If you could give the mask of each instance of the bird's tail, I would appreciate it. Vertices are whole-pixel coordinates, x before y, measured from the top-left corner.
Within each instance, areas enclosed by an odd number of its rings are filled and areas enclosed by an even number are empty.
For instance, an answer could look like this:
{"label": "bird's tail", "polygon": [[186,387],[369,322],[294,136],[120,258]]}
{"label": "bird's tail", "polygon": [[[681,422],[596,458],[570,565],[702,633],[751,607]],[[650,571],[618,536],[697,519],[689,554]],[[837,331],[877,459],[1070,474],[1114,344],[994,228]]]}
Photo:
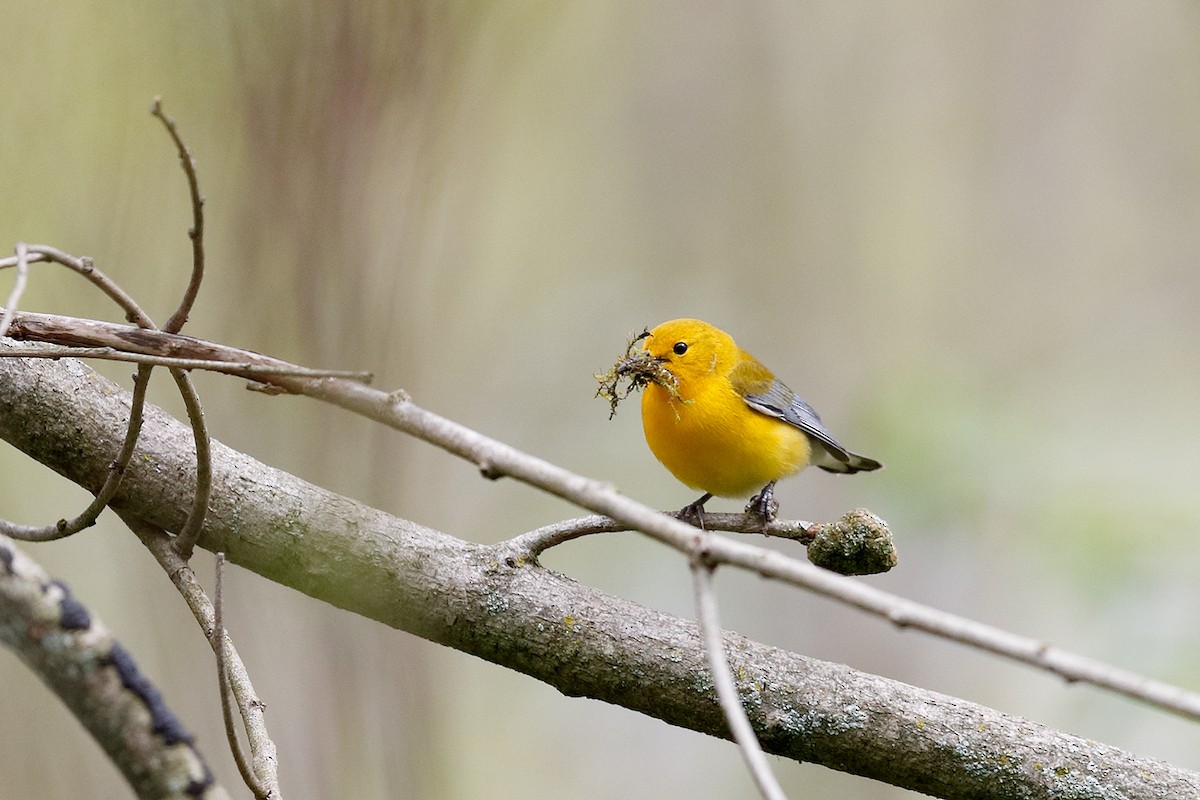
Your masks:
{"label": "bird's tail", "polygon": [[812,464],[826,471],[843,474],[853,474],[859,472],[876,470],[883,466],[879,461],[847,451],[833,451],[823,446],[818,442],[813,442]]}

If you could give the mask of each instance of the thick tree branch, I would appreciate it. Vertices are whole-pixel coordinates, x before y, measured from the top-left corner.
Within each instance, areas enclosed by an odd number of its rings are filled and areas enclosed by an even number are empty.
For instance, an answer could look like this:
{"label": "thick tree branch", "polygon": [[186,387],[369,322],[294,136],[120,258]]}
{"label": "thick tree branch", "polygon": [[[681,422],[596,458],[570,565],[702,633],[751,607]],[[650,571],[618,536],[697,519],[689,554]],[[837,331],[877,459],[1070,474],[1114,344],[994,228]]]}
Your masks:
{"label": "thick tree branch", "polygon": [[[244,363],[282,371],[278,374],[255,373],[259,379],[280,390],[304,394],[339,406],[429,442],[477,465],[486,478],[510,476],[612,518],[629,529],[638,530],[688,555],[701,544],[699,531],[624,496],[607,485],[583,477],[497,441],[409,402],[402,392],[388,394],[353,381],[301,379],[287,374],[295,366],[263,355],[199,339],[102,322],[42,314],[18,313],[13,320],[13,337],[81,346],[109,346],[138,353]],[[1029,664],[1072,681],[1085,681],[1200,720],[1200,695],[1063,650],[1052,645],[922,605],[812,567],[780,553],[725,539],[714,539],[706,545],[711,563],[727,563],[816,592],[885,618],[899,626],[918,629]],[[518,561],[536,560],[536,552],[574,534],[541,531],[510,541],[511,557]],[[841,521],[823,526],[834,529],[845,527]],[[871,516],[852,512],[847,517]]]}
{"label": "thick tree branch", "polygon": [[[276,470],[213,442],[213,501],[200,540],[201,547],[225,551],[232,561],[330,603],[536,677],[569,694],[603,699],[697,731],[724,737],[728,728],[717,704],[697,625],[592,589],[514,555],[512,547],[476,545],[372,509]],[[1200,775],[959,700],[791,653],[727,633],[724,644],[756,732],[768,752],[824,765],[946,798],[1186,797],[1200,793]],[[0,359],[0,436],[80,485],[94,490],[102,483],[113,442],[122,437],[129,395],[77,362]],[[148,407],[138,454],[114,501],[126,513],[168,530],[179,530],[189,514],[195,460],[190,429],[156,409]]]}
{"label": "thick tree branch", "polygon": [[11,648],[51,688],[86,727],[129,782],[138,797],[150,800],[192,800],[227,797],[215,782],[190,735],[170,711],[153,685],[139,671],[131,656],[119,645],[104,625],[59,581],[55,581],[7,538],[0,535],[0,641]]}

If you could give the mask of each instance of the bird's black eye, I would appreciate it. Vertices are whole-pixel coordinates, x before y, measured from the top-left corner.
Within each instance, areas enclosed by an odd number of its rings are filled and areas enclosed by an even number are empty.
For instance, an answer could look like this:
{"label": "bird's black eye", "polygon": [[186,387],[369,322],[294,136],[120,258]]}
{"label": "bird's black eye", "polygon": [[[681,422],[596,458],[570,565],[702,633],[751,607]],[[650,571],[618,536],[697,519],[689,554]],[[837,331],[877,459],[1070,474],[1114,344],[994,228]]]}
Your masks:
{"label": "bird's black eye", "polygon": [[687,352],[688,348],[688,344],[684,341],[680,341],[675,343],[672,349],[675,354],[681,356]]}

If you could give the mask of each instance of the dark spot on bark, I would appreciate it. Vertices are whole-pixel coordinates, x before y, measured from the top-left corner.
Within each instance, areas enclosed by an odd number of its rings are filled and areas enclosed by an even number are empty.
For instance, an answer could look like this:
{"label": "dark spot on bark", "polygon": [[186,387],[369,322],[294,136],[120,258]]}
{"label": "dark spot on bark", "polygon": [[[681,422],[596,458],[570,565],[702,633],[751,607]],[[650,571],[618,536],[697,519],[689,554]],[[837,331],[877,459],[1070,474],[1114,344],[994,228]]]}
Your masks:
{"label": "dark spot on bark", "polygon": [[138,696],[150,712],[153,730],[161,736],[167,745],[192,742],[193,738],[166,705],[160,693],[146,677],[140,673],[132,656],[118,643],[114,642],[110,652],[110,660],[120,676],[123,686]]}
{"label": "dark spot on bark", "polygon": [[90,614],[87,609],[72,593],[67,584],[60,580],[55,580],[50,584],[58,587],[63,593],[63,598],[60,602],[60,626],[67,630],[80,630],[89,628],[91,624]]}

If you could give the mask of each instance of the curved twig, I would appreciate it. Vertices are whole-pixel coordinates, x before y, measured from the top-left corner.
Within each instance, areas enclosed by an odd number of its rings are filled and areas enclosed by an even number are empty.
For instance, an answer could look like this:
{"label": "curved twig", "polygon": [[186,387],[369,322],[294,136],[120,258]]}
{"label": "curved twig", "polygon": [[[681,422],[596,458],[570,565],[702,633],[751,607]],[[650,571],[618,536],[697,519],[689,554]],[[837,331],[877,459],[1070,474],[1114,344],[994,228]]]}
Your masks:
{"label": "curved twig", "polygon": [[[230,637],[226,634],[223,639],[228,681],[246,731],[251,751],[252,769],[256,779],[247,785],[261,797],[282,800],[282,794],[279,788],[276,747],[266,728],[264,714],[265,706],[256,694],[247,670]],[[173,537],[160,528],[118,509],[118,513],[124,522],[139,538],[159,563],[183,598],[215,651],[219,650],[216,634],[215,608],[201,587],[188,563],[182,559],[173,547]]]}
{"label": "curved twig", "polygon": [[[171,372],[181,393],[193,429],[196,451],[196,486],[192,510],[178,543],[180,553],[190,557],[207,508],[211,490],[211,459],[209,455],[209,439],[199,400],[189,377],[182,369],[172,367]],[[0,268],[15,266],[19,269],[29,261],[46,261],[60,264],[78,272],[99,288],[125,311],[126,318],[146,331],[159,331],[154,322],[122,288],[96,268],[89,257],[76,257],[50,246],[28,246],[13,259],[0,259]],[[7,523],[0,524],[0,530],[22,540],[46,540],[62,538],[90,526],[119,487],[120,477],[136,443],[137,430],[131,425],[126,439],[128,455],[123,461],[119,459],[111,480],[84,513],[72,521],[61,520],[53,526],[38,528]],[[191,308],[203,269],[203,250],[200,244],[198,266],[194,263],[192,284],[174,318],[180,326]],[[145,364],[139,368],[139,378],[148,382],[151,366]],[[194,165],[189,171],[189,184],[193,187],[194,203],[200,202],[195,192]],[[163,118],[174,139],[182,146],[172,123]],[[5,309],[5,316],[11,321],[15,319],[16,312]],[[185,171],[190,160],[181,155],[185,162]],[[198,204],[194,212],[200,214]]]}
{"label": "curved twig", "polygon": [[[31,244],[26,246],[28,251],[27,263],[42,262],[57,263],[74,271],[83,276],[110,298],[124,311],[126,320],[143,328],[157,329],[153,322],[133,299],[117,284],[96,268],[90,257],[76,257],[50,245]],[[19,259],[15,257],[0,259],[0,269],[14,267],[19,264]]]}
{"label": "curved twig", "polygon": [[[87,508],[71,520],[61,519],[52,525],[42,527],[28,526],[0,520],[0,532],[22,541],[49,541],[70,536],[94,524],[99,515],[118,490],[122,477],[136,446],[141,424],[145,394],[152,368],[148,365],[141,365],[135,378],[129,421],[123,445],[103,485]],[[20,243],[16,257],[0,259],[0,269],[17,266],[19,273],[28,263],[42,261],[59,264],[79,273],[121,307],[129,321],[134,322],[142,328],[155,329],[154,323],[133,299],[117,284],[96,268],[90,258],[73,256],[48,245],[27,245]],[[5,308],[6,323],[12,323],[17,317],[15,309]]]}
{"label": "curved twig", "polygon": [[[536,558],[550,548],[587,535],[627,531],[632,530],[630,526],[605,515],[591,515],[556,522],[513,537],[507,542],[513,547],[527,551],[530,557]],[[704,523],[707,530],[753,534],[790,539],[806,544],[813,523],[801,520],[774,519],[764,525],[760,515],[745,513],[713,513],[705,512]],[[670,516],[672,512],[662,512]]]}
{"label": "curved twig", "polygon": [[178,307],[161,329],[170,333],[178,333],[186,322],[197,297],[204,274],[205,258],[203,234],[204,230],[203,199],[200,191],[194,158],[178,132],[176,122],[163,112],[161,97],[154,97],[151,109],[152,115],[161,121],[177,148],[181,164],[187,179],[192,208],[193,224],[188,232],[193,252],[193,266],[189,283]]}
{"label": "curved twig", "polygon": [[95,524],[99,515],[115,495],[134,452],[141,429],[146,392],[152,367],[148,365],[142,365],[135,376],[126,435],[121,449],[110,466],[108,475],[91,503],[78,515],[71,520],[62,519],[51,525],[38,527],[24,525],[0,519],[0,533],[22,541],[43,542],[61,539],[79,532]]}
{"label": "curved twig", "polygon": [[187,521],[176,537],[174,544],[177,551],[184,560],[190,559],[206,515],[212,488],[211,444],[199,398],[189,375],[181,369],[170,369],[171,373],[183,399],[192,428],[196,457],[196,477],[194,497]]}
{"label": "curved twig", "polygon": [[216,552],[215,557],[215,580],[213,604],[214,614],[214,626],[210,642],[215,653],[220,701],[227,740],[236,765],[244,783],[249,788],[258,800],[264,800],[270,796],[270,789],[261,785],[247,757],[237,733],[232,714],[230,681],[227,669],[227,650],[231,645],[227,638],[223,620],[223,570],[225,558],[223,552]]}

